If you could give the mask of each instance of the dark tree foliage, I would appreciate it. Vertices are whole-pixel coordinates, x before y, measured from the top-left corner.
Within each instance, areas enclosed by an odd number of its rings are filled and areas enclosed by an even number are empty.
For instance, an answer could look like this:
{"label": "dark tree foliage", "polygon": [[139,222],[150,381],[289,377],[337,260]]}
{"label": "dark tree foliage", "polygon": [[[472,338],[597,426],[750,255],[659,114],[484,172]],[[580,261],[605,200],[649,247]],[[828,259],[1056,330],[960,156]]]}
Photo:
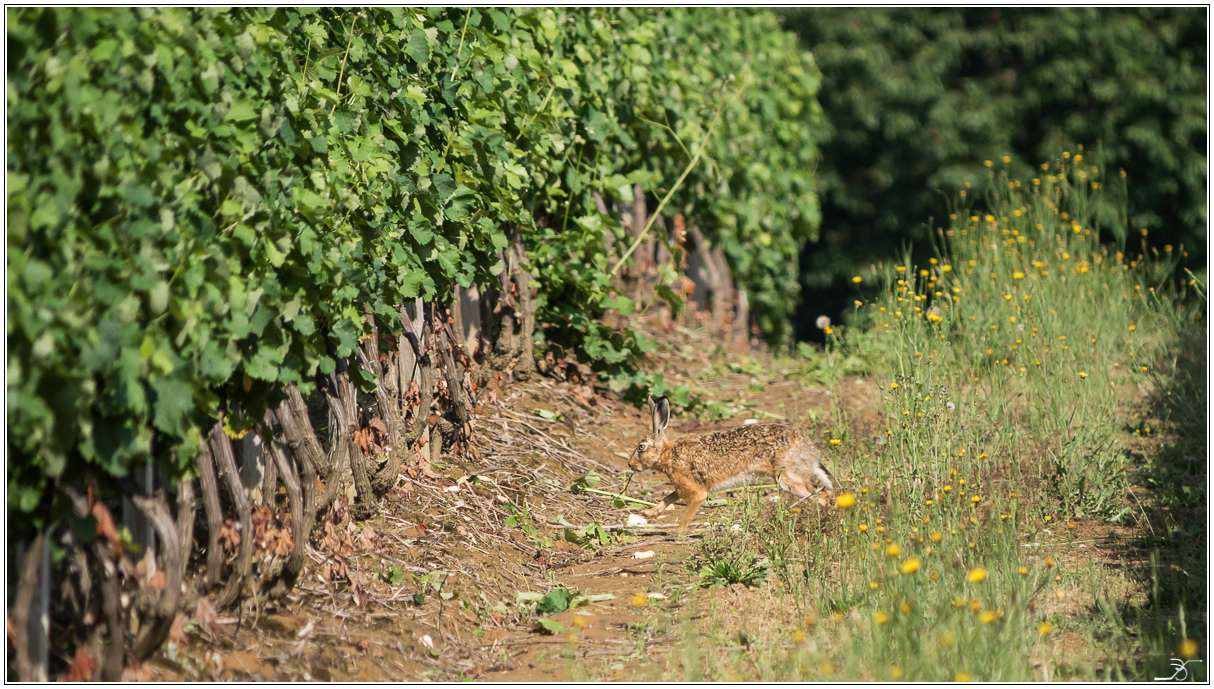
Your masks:
{"label": "dark tree foliage", "polygon": [[976,186],[987,177],[982,161],[1013,157],[1009,172],[1027,180],[1038,165],[1082,144],[1086,158],[1112,172],[1127,171],[1131,228],[1150,228],[1152,241],[1185,245],[1190,267],[1206,262],[1206,10],[1202,8],[1030,8],[860,9],[796,9],[785,12],[785,27],[798,33],[805,48],[811,50],[824,78],[819,98],[830,125],[818,174],[822,206],[821,239],[802,252],[802,268],[807,290],[798,323],[800,337],[811,336],[812,318],[823,310],[821,297],[833,287],[835,304],[851,304],[849,277],[855,268],[891,254],[908,241],[924,253],[929,219],[939,225],[948,212],[946,201],[969,181]]}

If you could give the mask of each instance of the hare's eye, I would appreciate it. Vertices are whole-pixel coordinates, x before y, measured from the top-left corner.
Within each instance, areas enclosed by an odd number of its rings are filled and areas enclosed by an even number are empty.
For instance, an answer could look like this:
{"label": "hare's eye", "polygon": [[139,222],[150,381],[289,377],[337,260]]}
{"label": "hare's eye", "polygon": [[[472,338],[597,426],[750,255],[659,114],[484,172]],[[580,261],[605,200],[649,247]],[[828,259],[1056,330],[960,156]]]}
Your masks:
{"label": "hare's eye", "polygon": [[644,451],[648,448],[648,443],[643,441],[638,446],[638,450],[643,452]]}

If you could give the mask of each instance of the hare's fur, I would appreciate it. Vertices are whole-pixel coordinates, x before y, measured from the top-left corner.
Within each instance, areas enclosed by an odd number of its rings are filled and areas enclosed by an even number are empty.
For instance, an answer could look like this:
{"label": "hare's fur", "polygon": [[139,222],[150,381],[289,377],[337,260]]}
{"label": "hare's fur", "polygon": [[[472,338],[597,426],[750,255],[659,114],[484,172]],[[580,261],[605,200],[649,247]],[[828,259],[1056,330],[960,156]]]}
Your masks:
{"label": "hare's fur", "polygon": [[656,516],[682,498],[688,506],[679,523],[678,534],[684,535],[697,509],[710,492],[747,485],[769,475],[775,477],[780,487],[801,499],[813,495],[812,485],[815,481],[833,494],[841,485],[823,464],[817,448],[804,432],[782,424],[750,425],[699,435],[685,435],[672,442],[664,436],[669,419],[669,402],[664,397],[649,401],[653,417],[653,432],[637,445],[628,462],[632,470],[653,469],[666,474],[676,488],[657,505],[642,512],[645,517]]}

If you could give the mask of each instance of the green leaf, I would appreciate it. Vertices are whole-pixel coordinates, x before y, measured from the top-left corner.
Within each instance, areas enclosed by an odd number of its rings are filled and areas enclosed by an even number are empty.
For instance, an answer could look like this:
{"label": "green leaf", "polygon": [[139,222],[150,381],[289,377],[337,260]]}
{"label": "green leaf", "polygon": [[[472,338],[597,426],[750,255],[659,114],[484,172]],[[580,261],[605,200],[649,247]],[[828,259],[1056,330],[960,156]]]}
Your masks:
{"label": "green leaf", "polygon": [[575,493],[580,489],[592,488],[602,481],[602,477],[592,470],[586,474],[576,479],[573,485]]}
{"label": "green leaf", "polygon": [[135,205],[146,208],[152,206],[155,202],[155,198],[151,190],[146,186],[133,183],[127,187],[126,195],[128,200]]}
{"label": "green leaf", "polygon": [[548,634],[557,634],[571,630],[565,627],[558,621],[545,618],[538,618],[535,623],[534,630],[540,632]]}
{"label": "green leaf", "polygon": [[409,230],[414,240],[423,246],[430,244],[435,236],[430,223],[423,215],[417,214],[409,221]]}
{"label": "green leaf", "polygon": [[154,418],[153,422],[156,428],[172,435],[180,435],[187,417],[195,407],[189,388],[184,384],[178,381],[169,379],[160,379],[152,382],[151,387],[155,394],[155,401],[153,405]]}
{"label": "green leaf", "polygon": [[565,588],[554,590],[545,595],[538,603],[536,609],[537,615],[548,615],[562,612],[568,609],[570,601],[573,597],[573,593]]}
{"label": "green leaf", "polygon": [[634,302],[630,299],[621,295],[617,295],[606,298],[599,302],[599,306],[605,309],[617,309],[621,315],[626,316],[631,314],[635,307]]}
{"label": "green leaf", "polygon": [[565,528],[562,532],[561,538],[580,547],[584,546],[589,542],[589,538],[585,535],[584,531]]}
{"label": "green leaf", "polygon": [[429,41],[424,31],[420,29],[415,29],[410,36],[408,44],[408,52],[411,57],[420,64],[428,63],[430,59],[430,50]]}
{"label": "green leaf", "polygon": [[655,289],[656,295],[664,300],[670,305],[674,315],[676,316],[680,314],[684,305],[684,300],[668,286],[664,284],[659,284]]}
{"label": "green leaf", "polygon": [[429,98],[425,93],[422,87],[416,84],[410,84],[405,90],[405,96],[411,100],[419,106],[423,105],[430,100]]}
{"label": "green leaf", "polygon": [[248,101],[241,99],[235,101],[224,118],[225,121],[243,121],[252,119],[258,116],[253,104]]}

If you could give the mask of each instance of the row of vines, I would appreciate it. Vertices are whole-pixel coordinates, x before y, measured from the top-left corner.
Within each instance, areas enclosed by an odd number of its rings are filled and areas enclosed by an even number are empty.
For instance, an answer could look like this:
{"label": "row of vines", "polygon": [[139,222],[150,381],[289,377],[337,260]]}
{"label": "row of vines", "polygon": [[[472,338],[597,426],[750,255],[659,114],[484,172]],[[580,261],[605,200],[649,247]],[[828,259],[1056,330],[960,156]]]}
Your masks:
{"label": "row of vines", "polygon": [[[104,614],[89,622],[82,606],[67,646],[105,643],[101,676],[116,679],[127,653],[146,658],[162,643],[179,605],[185,569],[206,566],[202,586],[221,608],[238,604],[254,586],[275,593],[292,587],[318,513],[331,508],[343,479],[356,487],[355,516],[368,517],[402,470],[442,451],[475,456],[471,416],[486,384],[524,378],[535,370],[535,342],[551,341],[619,386],[650,384],[634,367],[653,344],[598,319],[608,309],[630,310],[640,293],[620,289],[631,279],[679,309],[683,294],[674,289],[688,233],[703,256],[711,245],[748,297],[751,326],[771,342],[783,342],[797,297],[796,255],[819,221],[813,186],[818,74],[811,60],[768,12],[598,9],[8,9],[7,128],[7,507],[9,540],[24,544],[27,564],[45,548],[84,598],[98,590]],[[139,596],[121,595],[133,577],[115,509],[125,495],[156,532],[159,580]],[[250,433],[263,442],[267,489],[286,488],[286,511],[270,518],[246,495],[233,449]],[[466,348],[451,316],[461,290],[478,292],[482,337]],[[252,563],[253,544],[275,518],[288,534],[272,567]],[[9,571],[18,583],[12,618],[27,616],[36,567]],[[132,479],[137,467],[154,466],[156,491]],[[17,675],[28,674],[29,659],[18,642]]]}

